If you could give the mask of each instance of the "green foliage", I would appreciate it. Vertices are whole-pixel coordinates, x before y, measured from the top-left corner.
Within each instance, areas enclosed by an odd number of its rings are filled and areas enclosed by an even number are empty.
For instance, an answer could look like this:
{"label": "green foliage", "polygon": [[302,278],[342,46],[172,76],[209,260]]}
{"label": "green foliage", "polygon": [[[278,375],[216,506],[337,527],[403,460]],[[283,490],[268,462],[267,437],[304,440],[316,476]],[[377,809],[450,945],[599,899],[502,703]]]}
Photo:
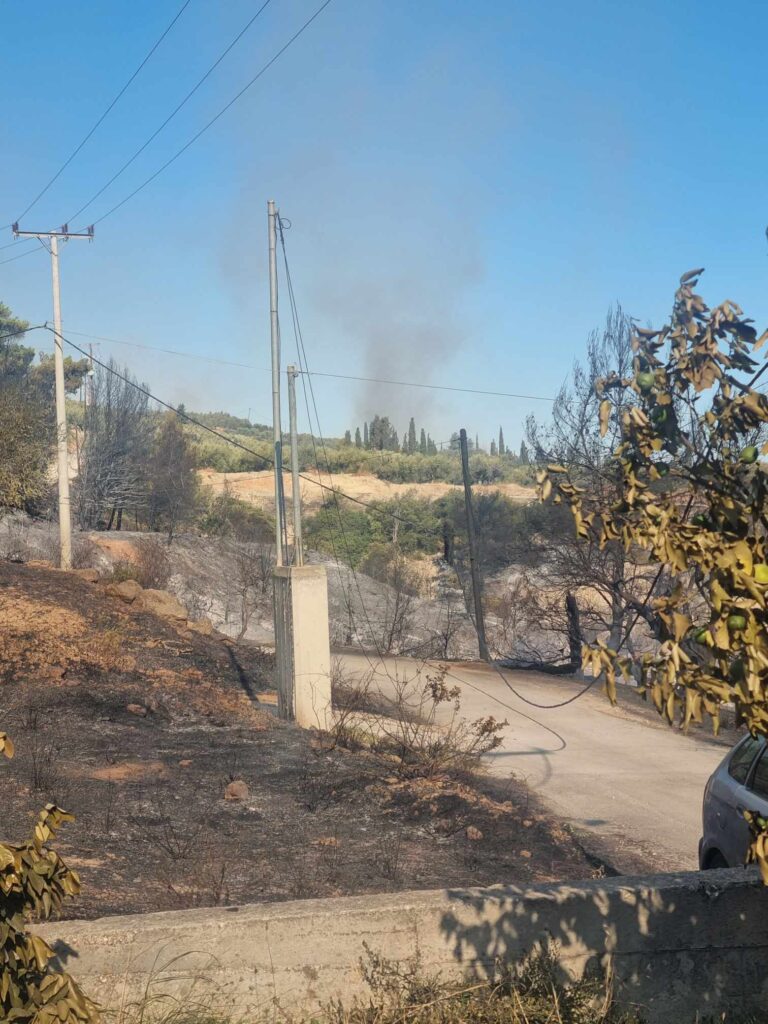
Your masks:
{"label": "green foliage", "polygon": [[[42,356],[39,364],[34,364],[35,350],[22,344],[24,334],[17,334],[29,325],[13,316],[8,308],[0,302],[0,507],[32,510],[48,490],[48,468],[55,440],[55,421],[53,411],[53,356]],[[68,358],[65,362],[66,383],[69,390],[78,388],[88,363],[75,363]]]}
{"label": "green foliage", "polygon": [[[39,937],[26,931],[30,916],[45,920],[59,911],[65,898],[75,896],[80,890],[80,879],[48,844],[64,822],[73,820],[72,816],[49,803],[39,815],[31,840],[18,845],[0,843],[0,1015],[3,1021],[33,1024],[79,1024],[98,1021],[97,1009],[68,974],[55,971],[49,966],[54,951]],[[0,749],[8,758],[14,755],[13,745],[5,734],[0,733]]]}
{"label": "green foliage", "polygon": [[223,537],[230,536],[243,541],[270,541],[274,535],[274,520],[262,510],[236,498],[226,486],[222,494],[214,495],[208,490],[201,495],[201,512],[198,522],[198,527],[205,535]]}
{"label": "green foliage", "polygon": [[[340,499],[338,509],[334,500],[327,501],[318,512],[306,518],[304,527],[305,539],[309,547],[349,560],[354,567],[383,580],[386,575],[384,569],[395,545],[400,554],[412,556],[433,556],[443,551],[447,537],[451,557],[461,562],[466,554],[466,520],[463,494],[457,490],[439,499],[426,500],[413,491],[391,501],[378,502],[370,509]],[[514,562],[531,563],[541,558],[544,537],[548,541],[568,528],[565,517],[557,511],[536,504],[518,505],[498,493],[475,494],[475,513],[478,530],[480,562],[485,569],[495,569]],[[341,537],[340,516],[347,545]]]}
{"label": "green foliage", "polygon": [[[757,439],[768,423],[768,398],[753,386],[758,375],[754,352],[768,340],[768,331],[760,337],[738,306],[728,300],[711,310],[694,290],[700,270],[682,277],[670,322],[658,331],[638,329],[632,340],[634,356],[631,374],[610,376],[598,383],[600,426],[605,435],[615,423],[620,438],[605,471],[617,483],[612,499],[596,505],[562,466],[551,466],[541,474],[541,495],[570,506],[578,536],[601,546],[619,541],[627,551],[640,552],[674,581],[641,609],[659,645],[633,662],[658,711],[672,723],[679,714],[685,726],[709,714],[716,727],[722,703],[734,703],[753,733],[768,734],[768,591],[764,582],[768,553],[765,510],[768,505],[767,465],[744,450],[760,445]],[[629,672],[631,661],[602,643],[585,649],[583,662],[595,672],[604,672],[611,698],[615,699],[616,671]],[[768,838],[758,827],[753,853],[768,884]]]}

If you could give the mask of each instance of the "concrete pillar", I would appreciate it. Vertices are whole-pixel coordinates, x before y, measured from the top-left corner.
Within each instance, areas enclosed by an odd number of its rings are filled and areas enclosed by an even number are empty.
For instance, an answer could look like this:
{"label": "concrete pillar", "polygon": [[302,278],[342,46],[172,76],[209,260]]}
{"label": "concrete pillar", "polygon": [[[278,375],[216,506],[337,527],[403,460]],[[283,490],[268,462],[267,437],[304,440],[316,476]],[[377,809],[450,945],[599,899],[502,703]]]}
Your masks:
{"label": "concrete pillar", "polygon": [[278,707],[280,716],[305,728],[329,729],[331,724],[331,684],[327,576],[324,566],[277,566],[274,571],[274,610],[277,665]]}

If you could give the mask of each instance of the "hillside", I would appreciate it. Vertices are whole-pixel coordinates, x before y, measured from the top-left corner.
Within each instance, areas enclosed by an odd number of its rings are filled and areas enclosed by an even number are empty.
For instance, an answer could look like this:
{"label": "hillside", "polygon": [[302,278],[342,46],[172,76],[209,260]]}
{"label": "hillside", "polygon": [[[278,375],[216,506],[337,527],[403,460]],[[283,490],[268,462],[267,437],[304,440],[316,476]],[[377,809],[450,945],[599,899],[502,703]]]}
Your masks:
{"label": "hillside", "polygon": [[[425,500],[434,500],[450,493],[460,491],[460,486],[441,481],[422,483],[401,483],[384,480],[371,474],[344,473],[318,474],[316,470],[308,469],[302,474],[318,483],[305,479],[301,483],[301,494],[303,509],[315,512],[331,494],[319,484],[331,487],[353,498],[365,501],[388,501],[409,494]],[[218,472],[209,468],[200,469],[200,481],[219,495],[227,487],[235,497],[268,511],[274,512],[274,478],[271,471],[253,472]],[[535,488],[511,482],[501,482],[492,484],[476,484],[473,489],[476,494],[501,493],[512,501],[522,504],[536,500]],[[286,499],[292,498],[291,476],[286,475],[285,482]]]}
{"label": "hillside", "polygon": [[104,587],[68,572],[0,560],[2,726],[16,741],[16,757],[3,764],[3,840],[26,835],[33,812],[48,801],[56,801],[77,815],[58,843],[66,860],[82,875],[83,893],[64,908],[73,917],[327,895],[584,877],[592,868],[575,840],[540,811],[522,784],[511,780],[500,794],[480,779],[420,776],[416,767],[398,771],[397,758],[370,750],[336,747],[273,716],[272,658],[254,646],[235,643],[135,609]]}

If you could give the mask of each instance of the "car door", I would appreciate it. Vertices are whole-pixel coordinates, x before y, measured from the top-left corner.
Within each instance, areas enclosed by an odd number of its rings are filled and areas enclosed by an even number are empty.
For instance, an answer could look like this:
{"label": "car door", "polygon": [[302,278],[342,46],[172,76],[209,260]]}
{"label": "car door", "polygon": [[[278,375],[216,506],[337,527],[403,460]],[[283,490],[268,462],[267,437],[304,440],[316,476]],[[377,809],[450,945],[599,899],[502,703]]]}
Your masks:
{"label": "car door", "polygon": [[747,736],[737,746],[710,779],[705,800],[704,833],[710,847],[718,849],[730,867],[740,866],[744,863],[750,840],[749,828],[743,814],[745,808],[751,809],[756,796],[749,788],[757,758],[761,758],[765,747],[764,739]]}
{"label": "car door", "polygon": [[768,747],[764,746],[748,777],[747,785],[748,793],[745,808],[752,811],[764,818],[768,818]]}

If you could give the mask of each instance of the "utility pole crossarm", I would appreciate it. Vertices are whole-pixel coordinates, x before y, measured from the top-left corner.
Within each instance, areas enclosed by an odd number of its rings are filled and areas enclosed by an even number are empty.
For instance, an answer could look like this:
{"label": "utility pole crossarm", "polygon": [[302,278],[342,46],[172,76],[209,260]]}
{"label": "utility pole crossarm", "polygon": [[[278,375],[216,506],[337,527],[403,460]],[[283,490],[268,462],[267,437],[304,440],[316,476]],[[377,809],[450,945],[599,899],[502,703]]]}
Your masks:
{"label": "utility pole crossarm", "polygon": [[74,239],[84,239],[92,241],[94,237],[94,226],[90,225],[85,232],[70,232],[67,224],[63,225],[59,231],[23,231],[19,229],[18,221],[12,225],[12,230],[14,237],[18,238],[33,237],[41,239],[44,238],[61,238],[65,240]]}

